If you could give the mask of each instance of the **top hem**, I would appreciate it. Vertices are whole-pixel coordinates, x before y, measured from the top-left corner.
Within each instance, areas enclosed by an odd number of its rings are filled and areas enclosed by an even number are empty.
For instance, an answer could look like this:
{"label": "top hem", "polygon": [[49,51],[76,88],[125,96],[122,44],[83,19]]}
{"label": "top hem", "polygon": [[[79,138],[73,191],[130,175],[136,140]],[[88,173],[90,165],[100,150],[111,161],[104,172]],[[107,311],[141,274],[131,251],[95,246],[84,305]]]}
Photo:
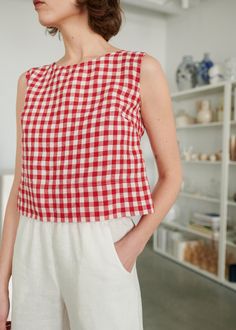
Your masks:
{"label": "top hem", "polygon": [[117,213],[112,215],[95,217],[78,217],[70,218],[62,217],[64,218],[56,217],[40,216],[35,214],[18,210],[19,214],[26,217],[36,220],[44,222],[63,223],[68,223],[89,222],[95,222],[104,221],[112,219],[118,219],[124,217],[130,217],[136,222],[140,219],[142,215],[153,214],[155,210],[146,210],[141,213],[140,212],[132,213],[133,212]]}

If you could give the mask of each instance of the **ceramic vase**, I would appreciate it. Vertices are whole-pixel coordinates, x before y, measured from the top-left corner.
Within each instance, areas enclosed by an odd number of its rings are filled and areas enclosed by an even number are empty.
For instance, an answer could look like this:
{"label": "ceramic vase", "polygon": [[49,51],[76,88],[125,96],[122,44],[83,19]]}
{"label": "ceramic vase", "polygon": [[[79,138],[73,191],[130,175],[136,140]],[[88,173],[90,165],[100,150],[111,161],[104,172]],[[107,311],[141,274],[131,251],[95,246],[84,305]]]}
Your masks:
{"label": "ceramic vase", "polygon": [[191,55],[187,55],[183,56],[182,61],[178,66],[176,72],[176,81],[178,90],[181,91],[188,89],[194,88],[195,87],[197,83],[196,76],[197,72],[197,68],[195,64]]}
{"label": "ceramic vase", "polygon": [[209,70],[214,64],[210,57],[209,53],[205,52],[207,53],[204,53],[204,57],[203,57],[202,61],[198,62],[197,65],[197,85],[200,86],[209,84]]}

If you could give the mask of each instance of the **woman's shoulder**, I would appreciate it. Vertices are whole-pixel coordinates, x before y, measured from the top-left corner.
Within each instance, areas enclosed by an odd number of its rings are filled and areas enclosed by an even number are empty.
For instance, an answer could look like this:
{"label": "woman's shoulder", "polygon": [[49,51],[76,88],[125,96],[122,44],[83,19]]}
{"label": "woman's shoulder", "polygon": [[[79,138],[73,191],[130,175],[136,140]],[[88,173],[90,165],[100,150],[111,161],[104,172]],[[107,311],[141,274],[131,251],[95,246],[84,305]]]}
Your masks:
{"label": "woman's shoulder", "polygon": [[149,69],[156,69],[156,68],[161,65],[159,58],[151,54],[147,51],[143,50],[126,50],[126,52],[129,56],[133,58],[137,58],[141,62],[142,60],[142,66],[147,67],[147,71]]}
{"label": "woman's shoulder", "polygon": [[161,62],[160,62],[159,58],[153,55],[146,51],[142,50],[138,51],[134,51],[134,54],[137,55],[140,60],[140,64],[142,67],[142,71],[151,72],[159,72],[162,68]]}
{"label": "woman's shoulder", "polygon": [[37,77],[35,76],[40,75],[47,71],[50,66],[50,64],[45,64],[43,65],[35,66],[31,66],[29,67],[24,71],[20,74],[19,79],[20,80],[26,80],[27,84],[32,77]]}

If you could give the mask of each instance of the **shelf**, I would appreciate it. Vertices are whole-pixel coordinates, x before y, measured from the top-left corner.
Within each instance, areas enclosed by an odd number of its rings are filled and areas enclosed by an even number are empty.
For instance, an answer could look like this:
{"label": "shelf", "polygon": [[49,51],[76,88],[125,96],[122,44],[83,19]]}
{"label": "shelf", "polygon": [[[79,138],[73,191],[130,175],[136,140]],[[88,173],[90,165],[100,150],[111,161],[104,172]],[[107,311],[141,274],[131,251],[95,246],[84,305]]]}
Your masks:
{"label": "shelf", "polygon": [[136,8],[139,8],[143,10],[150,10],[153,14],[153,12],[160,13],[163,15],[169,16],[176,15],[180,15],[184,11],[176,2],[170,1],[166,3],[162,4],[157,1],[143,0],[122,0],[122,3],[126,5],[132,6]]}
{"label": "shelf", "polygon": [[[217,165],[222,164],[222,161],[211,161],[207,160],[209,161],[193,160],[187,160],[182,159],[180,160],[184,163],[202,164],[211,165]],[[236,161],[229,161],[228,164],[234,166],[236,166]]]}
{"label": "shelf", "polygon": [[[190,234],[194,234],[195,235],[206,239],[218,241],[219,239],[218,235],[220,234],[218,232],[217,235],[211,234],[213,235],[207,234],[205,234],[189,228],[187,226],[176,223],[172,223],[163,221],[160,224],[160,226],[163,226],[168,227],[172,229],[176,229]],[[229,240],[227,240],[226,243],[229,246],[236,248],[236,244]]]}
{"label": "shelf", "polygon": [[[209,165],[218,165],[222,164],[222,161],[208,161],[194,160],[186,161],[188,160],[181,159],[182,162],[186,164],[188,163],[193,164]],[[236,162],[235,163],[236,165]]]}
{"label": "shelf", "polygon": [[190,269],[208,277],[218,282],[218,277],[215,275],[200,268],[188,262],[179,260],[170,254],[161,250],[160,248],[154,248],[154,250],[155,252],[168,258]]}
{"label": "shelf", "polygon": [[210,197],[201,195],[196,193],[196,194],[186,192],[182,191],[178,194],[181,196],[188,198],[195,199],[199,200],[204,201],[215,203],[220,203],[220,199],[218,198]]}
{"label": "shelf", "polygon": [[227,204],[230,206],[236,207],[236,202],[231,200],[228,200]]}
{"label": "shelf", "polygon": [[230,282],[226,279],[223,279],[223,281],[219,280],[219,278],[218,276],[204,270],[188,262],[179,260],[170,254],[161,250],[160,248],[156,248],[156,246],[153,250],[158,254],[167,258],[171,260],[172,261],[176,262],[176,263],[189,269],[212,280],[213,280],[219,284],[226,286],[231,289],[236,290],[236,283],[232,282]]}
{"label": "shelf", "polygon": [[227,245],[232,247],[235,248],[236,248],[236,244],[228,240],[227,241]]}
{"label": "shelf", "polygon": [[232,282],[227,281],[229,280],[224,280],[223,283],[224,285],[232,289],[236,290],[236,283]]}
{"label": "shelf", "polygon": [[202,233],[189,228],[184,225],[179,224],[175,223],[169,223],[164,221],[159,224],[163,226],[170,227],[172,229],[177,229],[185,232],[191,234],[193,234],[200,237],[212,240],[212,239],[217,241],[218,239],[218,235],[214,237],[214,233],[213,235],[207,234]]}
{"label": "shelf", "polygon": [[[179,130],[184,129],[201,128],[217,127],[221,127],[223,126],[223,122],[218,122],[219,121],[215,122],[211,122],[206,124],[199,124],[201,123],[196,124],[192,124],[180,126],[176,126],[176,129]],[[230,123],[230,125],[236,125],[236,120],[231,120]]]}
{"label": "shelf", "polygon": [[221,122],[212,122],[204,124],[200,123],[190,124],[189,125],[177,126],[176,127],[177,130],[188,129],[197,128],[201,128],[218,127],[222,127],[223,125],[223,123]]}
{"label": "shelf", "polygon": [[[221,199],[212,197],[201,195],[198,193],[190,193],[182,191],[178,195],[186,198],[195,199],[208,202],[217,203],[217,204],[220,203],[220,200]],[[227,203],[230,206],[236,207],[236,202],[232,200],[228,200]]]}
{"label": "shelf", "polygon": [[[203,86],[198,86],[194,88],[182,91],[179,91],[171,93],[171,97],[173,101],[175,101],[187,99],[194,97],[201,96],[210,92],[210,93],[215,92],[213,93],[219,92],[223,92],[225,85],[231,83],[227,81],[225,81],[215,84],[210,84]],[[236,82],[230,82],[233,84]]]}

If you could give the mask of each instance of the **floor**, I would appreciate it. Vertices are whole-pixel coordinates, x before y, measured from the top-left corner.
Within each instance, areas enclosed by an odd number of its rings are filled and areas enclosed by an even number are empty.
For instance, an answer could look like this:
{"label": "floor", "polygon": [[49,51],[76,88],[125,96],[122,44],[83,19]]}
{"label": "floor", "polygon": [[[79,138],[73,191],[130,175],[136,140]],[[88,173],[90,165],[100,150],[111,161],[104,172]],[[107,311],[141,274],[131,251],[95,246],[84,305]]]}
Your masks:
{"label": "floor", "polygon": [[144,324],[144,330],[236,330],[236,292],[198,274],[158,254],[152,250],[152,240],[150,240],[141,255],[139,255],[137,262],[137,267],[142,295]]}

